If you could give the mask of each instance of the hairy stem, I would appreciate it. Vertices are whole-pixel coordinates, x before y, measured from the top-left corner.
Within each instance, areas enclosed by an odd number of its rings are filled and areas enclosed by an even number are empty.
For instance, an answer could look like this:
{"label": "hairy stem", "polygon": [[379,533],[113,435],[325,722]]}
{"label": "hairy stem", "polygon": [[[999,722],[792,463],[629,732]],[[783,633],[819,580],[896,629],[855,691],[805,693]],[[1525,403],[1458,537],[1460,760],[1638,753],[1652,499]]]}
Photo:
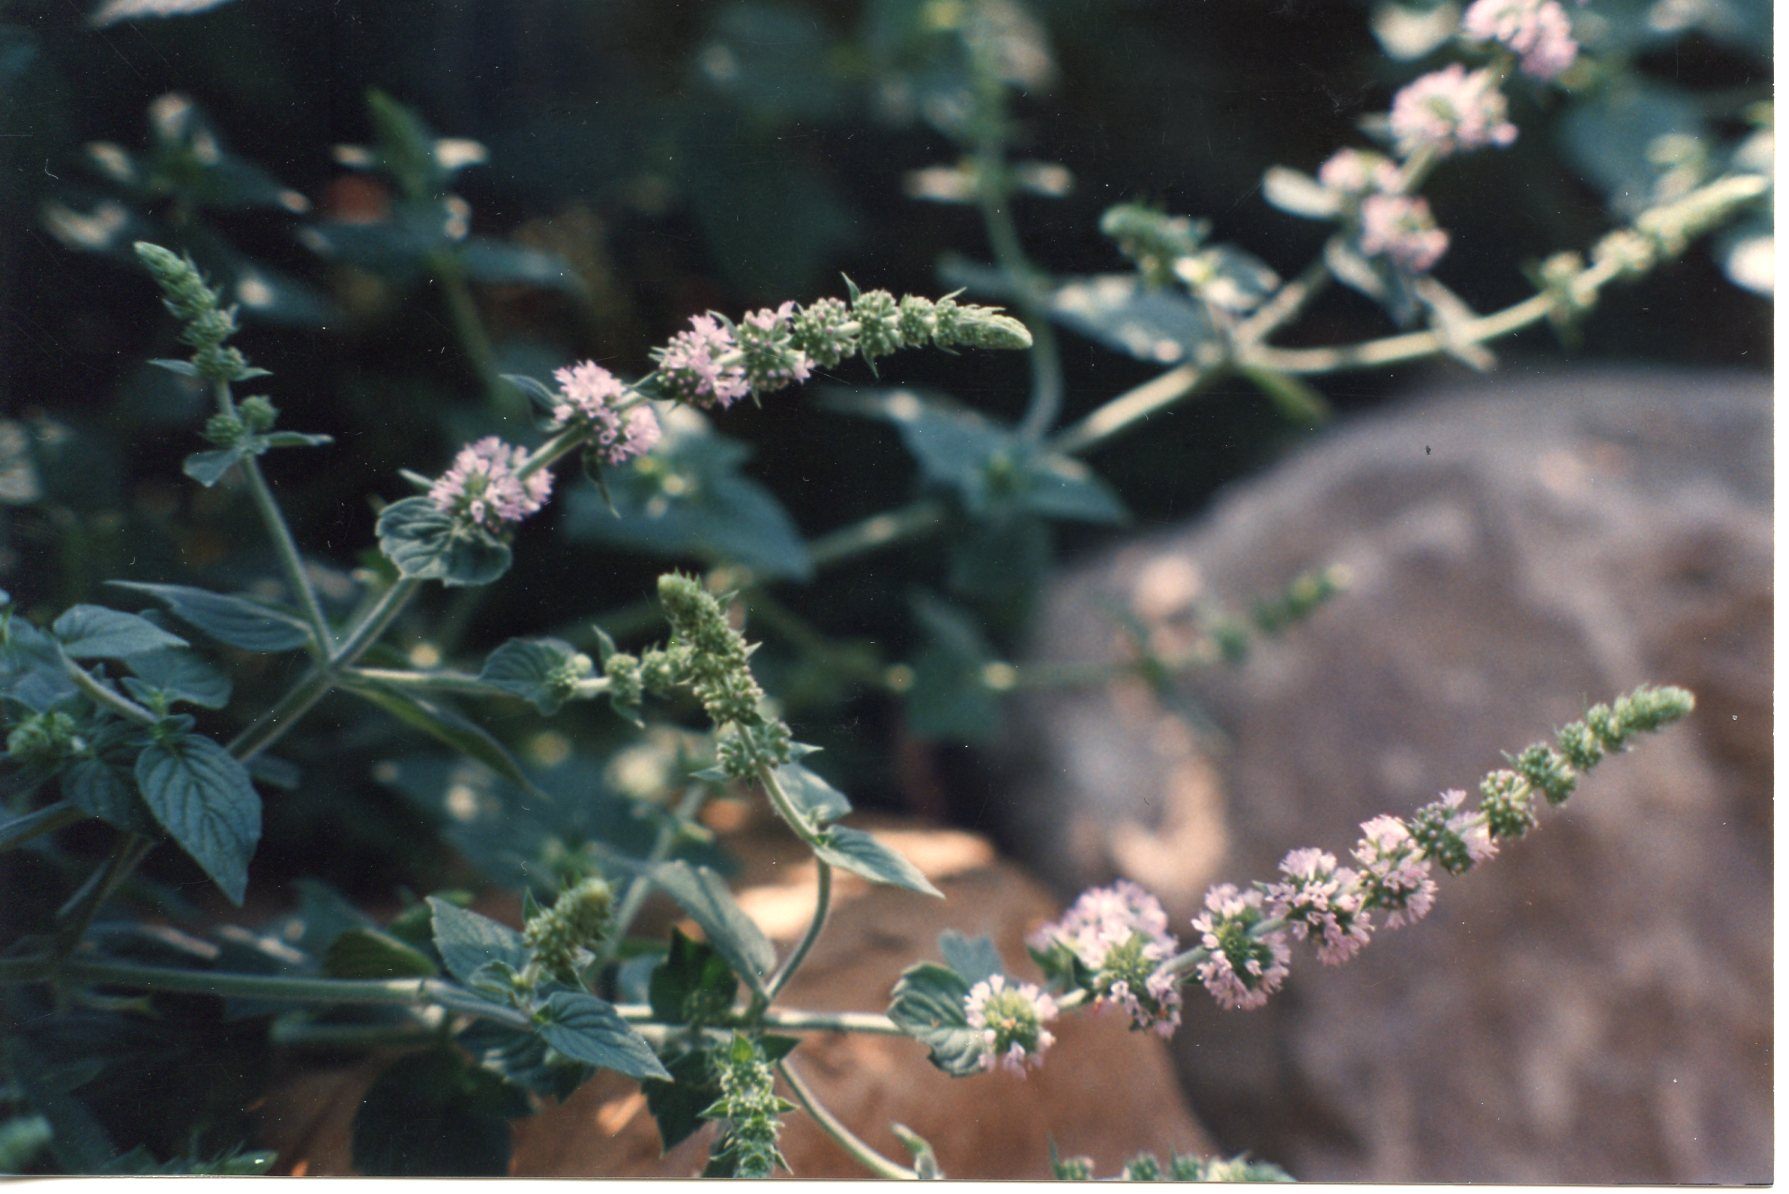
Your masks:
{"label": "hairy stem", "polygon": [[806,932],[776,972],[767,982],[768,1001],[774,1001],[802,965],[823,931],[830,906],[832,886],[832,867],[826,861],[816,858],[818,880],[814,913]]}

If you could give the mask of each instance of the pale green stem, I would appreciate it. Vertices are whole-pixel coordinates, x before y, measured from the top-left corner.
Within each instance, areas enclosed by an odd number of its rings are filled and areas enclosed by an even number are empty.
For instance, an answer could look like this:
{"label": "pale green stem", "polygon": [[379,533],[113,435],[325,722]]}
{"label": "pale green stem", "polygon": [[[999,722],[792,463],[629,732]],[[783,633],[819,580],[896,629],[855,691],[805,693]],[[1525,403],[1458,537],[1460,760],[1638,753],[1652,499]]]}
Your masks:
{"label": "pale green stem", "polygon": [[774,1001],[802,965],[823,931],[831,902],[832,868],[826,861],[816,858],[817,876],[817,889],[814,913],[806,932],[766,985],[768,1001]]}
{"label": "pale green stem", "polygon": [[[646,877],[637,875],[630,878],[619,902],[612,924],[599,952],[599,959],[604,962],[612,958],[631,929],[652,889],[652,885]],[[663,862],[670,855],[685,823],[695,819],[708,795],[709,789],[706,784],[693,784],[686,790],[672,813],[673,821],[660,826],[646,861],[649,865]]]}
{"label": "pale green stem", "polygon": [[64,669],[77,688],[97,703],[128,720],[144,726],[155,726],[163,720],[153,712],[101,682],[67,656],[63,656]]}
{"label": "pale green stem", "polygon": [[870,1172],[878,1177],[900,1180],[917,1180],[917,1172],[888,1159],[857,1136],[820,1102],[815,1094],[791,1067],[786,1058],[775,1065],[777,1071],[789,1087],[797,1102],[816,1124]]}

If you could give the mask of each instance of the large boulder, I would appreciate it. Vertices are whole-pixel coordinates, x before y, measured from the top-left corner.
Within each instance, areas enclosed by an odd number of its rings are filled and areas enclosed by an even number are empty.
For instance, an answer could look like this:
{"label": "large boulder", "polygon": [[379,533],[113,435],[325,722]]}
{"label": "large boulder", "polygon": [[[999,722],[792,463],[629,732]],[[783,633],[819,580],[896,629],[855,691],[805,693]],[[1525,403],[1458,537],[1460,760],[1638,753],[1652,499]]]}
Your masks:
{"label": "large boulder", "polygon": [[[870,1144],[894,1159],[908,1155],[888,1125],[901,1122],[930,1141],[950,1177],[1046,1178],[1052,1142],[1066,1155],[1091,1154],[1107,1174],[1139,1150],[1209,1154],[1209,1140],[1187,1111],[1165,1043],[1130,1031],[1121,1015],[1094,1012],[1062,1018],[1046,1065],[1023,1079],[1002,1073],[953,1080],[930,1066],[923,1047],[903,1037],[811,1036],[792,1060],[826,1105]],[[823,1011],[881,1011],[902,968],[937,957],[937,935],[946,929],[993,937],[1009,964],[1028,972],[1023,938],[1059,910],[1042,887],[972,834],[884,821],[878,835],[908,856],[947,897],[939,901],[840,875],[827,931],[778,1004]],[[713,1129],[705,1129],[661,1158],[658,1133],[636,1083],[601,1073],[566,1101],[516,1123],[512,1175],[531,1177],[690,1177],[700,1173]],[[353,1173],[349,1145],[352,1118],[368,1086],[388,1059],[373,1059],[353,1067],[301,1070],[282,1079],[261,1110],[262,1145],[278,1150],[285,1172],[337,1176]],[[813,860],[780,823],[759,823],[728,840],[741,854],[740,905],[785,950],[803,933],[813,908]],[[787,1116],[783,1150],[797,1177],[865,1177],[864,1171],[800,1111]]]}
{"label": "large boulder", "polygon": [[1222,498],[1199,523],[1133,542],[1061,580],[1048,597],[1031,658],[1044,662],[1121,657],[1109,602],[1129,606],[1169,650],[1198,638],[1191,610],[1207,601],[1239,608],[1311,567],[1340,564],[1350,581],[1343,595],[1233,669],[1205,670],[1184,686],[1203,719],[1170,713],[1135,683],[1031,698],[1013,738],[1026,815],[1008,830],[1062,892],[1121,873],[1149,885],[1184,919],[1211,882],[1267,878],[1287,849],[1315,844],[1343,856],[1367,816],[1408,812],[1443,788],[1462,787],[1598,700],[1649,680],[1687,685],[1700,699],[1694,718],[1599,768],[1562,813],[1469,878],[1448,881],[1429,921],[1380,938],[1348,967],[1323,969],[1301,947],[1289,986],[1261,1013],[1223,1013],[1194,991],[1177,1045],[1195,1110],[1227,1149],[1250,1148],[1308,1180],[1560,1182],[1762,1182],[1771,1180],[1772,407],[1769,378],[1757,374],[1630,370],[1496,376],[1352,421]]}

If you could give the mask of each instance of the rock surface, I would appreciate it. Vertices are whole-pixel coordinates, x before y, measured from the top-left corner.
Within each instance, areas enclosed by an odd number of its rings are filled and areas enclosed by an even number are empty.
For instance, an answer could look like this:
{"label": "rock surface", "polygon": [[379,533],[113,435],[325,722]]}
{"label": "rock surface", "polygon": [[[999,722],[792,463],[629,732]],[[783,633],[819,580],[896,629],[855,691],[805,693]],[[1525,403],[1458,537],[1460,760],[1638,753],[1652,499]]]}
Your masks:
{"label": "rock surface", "polygon": [[1217,732],[1193,730],[1133,685],[1034,698],[1013,737],[1029,815],[1012,829],[1028,859],[1064,891],[1123,873],[1157,890],[1184,926],[1209,882],[1265,879],[1288,849],[1313,844],[1343,855],[1369,815],[1408,812],[1445,787],[1464,786],[1594,702],[1645,681],[1684,684],[1699,695],[1694,718],[1598,769],[1564,811],[1470,878],[1447,880],[1429,921],[1380,938],[1349,967],[1324,969],[1301,946],[1288,988],[1262,1013],[1223,1013],[1195,990],[1177,1047],[1195,1110],[1228,1150],[1248,1148],[1306,1180],[1557,1182],[1759,1182],[1771,1180],[1771,665],[1772,650],[1771,391],[1764,376],[1634,370],[1498,377],[1355,421],[1224,497],[1198,525],[1130,544],[1060,582],[1038,627],[1038,660],[1117,658],[1101,601],[1128,603],[1169,646],[1191,635],[1190,604],[1213,600],[1237,609],[1313,566],[1343,565],[1350,588],[1306,623],[1260,648],[1242,668],[1201,672],[1186,688]]}
{"label": "rock surface", "polygon": [[[1187,1111],[1166,1044],[1128,1031],[1121,1016],[1085,1014],[1061,1020],[1048,1065],[1023,1080],[1002,1073],[954,1081],[933,1068],[920,1045],[904,1038],[810,1037],[793,1056],[801,1074],[839,1118],[886,1156],[907,1157],[887,1125],[902,1122],[931,1142],[946,1173],[955,1178],[1045,1178],[1051,1141],[1066,1155],[1091,1154],[1108,1173],[1137,1151],[1210,1153],[1207,1137]],[[917,960],[936,959],[936,936],[946,928],[991,936],[1018,973],[1029,973],[1022,938],[1059,910],[1043,888],[973,835],[883,822],[878,835],[905,854],[947,895],[942,902],[840,876],[828,930],[780,1003],[817,1010],[881,1010],[900,971]],[[705,1129],[661,1159],[657,1131],[636,1084],[602,1073],[566,1101],[516,1125],[512,1175],[531,1177],[690,1177],[701,1172],[712,1129]],[[280,1084],[261,1112],[263,1146],[278,1150],[283,1171],[319,1176],[351,1174],[349,1131],[358,1103],[385,1062],[377,1059],[350,1068],[304,1071]],[[814,874],[811,858],[778,824],[745,829],[737,843],[744,867],[739,886],[741,904],[779,946],[786,949],[804,930],[812,910]],[[865,1176],[862,1169],[799,1111],[787,1117],[782,1146],[795,1174],[804,1178]]]}

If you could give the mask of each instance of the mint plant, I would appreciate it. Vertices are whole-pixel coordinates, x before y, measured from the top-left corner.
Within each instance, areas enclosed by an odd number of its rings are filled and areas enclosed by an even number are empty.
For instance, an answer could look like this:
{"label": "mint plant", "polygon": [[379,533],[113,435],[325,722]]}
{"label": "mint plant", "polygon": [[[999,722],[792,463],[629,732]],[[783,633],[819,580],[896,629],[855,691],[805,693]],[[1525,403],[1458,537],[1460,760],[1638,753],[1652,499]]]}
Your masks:
{"label": "mint plant", "polygon": [[[1566,803],[1600,761],[1692,712],[1690,692],[1650,684],[1596,706],[1465,789],[1363,823],[1358,841],[1290,848],[1274,876],[1212,887],[1197,917],[1175,925],[1154,895],[1127,881],[1089,891],[1031,936],[1026,974],[987,941],[951,933],[900,976],[886,1007],[827,1013],[786,1005],[785,992],[826,930],[838,870],[924,898],[941,894],[911,861],[862,827],[791,722],[753,634],[768,625],[835,688],[898,696],[921,733],[983,736],[1007,692],[1136,678],[1170,704],[1186,671],[1244,660],[1255,637],[1288,632],[1345,588],[1322,560],[1244,613],[1208,611],[1197,646],[1170,656],[1121,618],[1131,657],[1048,669],[1005,660],[971,611],[927,593],[914,601],[925,644],[908,663],[831,640],[781,604],[772,586],[952,528],[954,589],[974,599],[1047,560],[1052,522],[1121,523],[1123,504],[1081,457],[1224,379],[1241,378],[1304,418],[1323,408],[1312,379],[1434,356],[1489,368],[1487,344],[1543,322],[1565,331],[1590,314],[1607,286],[1652,271],[1769,196],[1766,113],[1742,144],[1676,168],[1596,244],[1533,264],[1531,296],[1483,315],[1439,281],[1451,239],[1421,188],[1459,155],[1496,152],[1519,137],[1506,90],[1567,88],[1586,69],[1572,10],[1552,0],[1475,0],[1441,45],[1456,59],[1409,82],[1368,130],[1377,147],[1344,147],[1309,174],[1275,166],[1263,182],[1270,203],[1328,229],[1319,257],[1289,280],[1197,219],[1121,202],[1100,223],[1128,270],[1094,278],[1051,278],[1024,251],[1012,199],[1049,171],[1012,161],[1015,7],[991,2],[949,6],[933,27],[954,97],[938,118],[964,156],[928,175],[930,195],[975,205],[995,264],[956,269],[965,288],[936,298],[860,288],[740,314],[694,314],[633,379],[587,359],[535,376],[499,373],[466,279],[540,281],[547,263],[468,236],[465,203],[446,188],[483,148],[435,134],[388,96],[371,100],[379,146],[338,151],[343,164],[388,175],[398,201],[387,227],[310,227],[315,251],[443,275],[461,341],[506,429],[377,482],[376,546],[345,579],[294,534],[263,460],[350,456],[327,437],[282,425],[303,403],[236,343],[252,285],[235,275],[229,299],[190,255],[145,240],[133,246],[190,353],[152,363],[204,389],[212,404],[182,470],[197,487],[246,492],[277,569],[274,588],[229,593],[170,581],[113,583],[106,598],[43,615],[0,604],[0,700],[7,738],[2,852],[40,856],[56,877],[52,912],[0,946],[6,1039],[0,1168],[23,1169],[45,1152],[63,1170],[245,1172],[272,1162],[231,1148],[165,1158],[111,1141],[84,1102],[102,1067],[59,1057],[58,1023],[128,1034],[155,1018],[157,997],[208,996],[272,1048],[402,1048],[368,1093],[353,1131],[356,1165],[368,1174],[505,1173],[510,1123],[607,1069],[638,1083],[667,1149],[712,1124],[708,1175],[763,1177],[788,1169],[778,1141],[787,1116],[805,1113],[872,1175],[937,1178],[952,1161],[903,1128],[909,1159],[884,1157],[826,1107],[802,1076],[802,1040],[819,1032],[906,1037],[951,1079],[1045,1066],[1062,1021],[1106,1008],[1143,1034],[1172,1036],[1197,988],[1228,1010],[1258,1009],[1284,987],[1303,947],[1331,966],[1429,915],[1448,877],[1476,871]],[[446,807],[443,836],[525,896],[520,930],[473,911],[465,892],[438,890],[380,921],[320,884],[305,889],[296,916],[258,932],[213,926],[186,900],[143,881],[144,860],[166,844],[188,857],[231,905],[246,905],[270,793],[307,783],[303,764],[279,755],[313,729],[317,705],[343,696],[373,707],[450,754],[389,760],[389,781]],[[892,424],[919,465],[921,492],[907,505],[804,541],[714,424],[833,373],[896,371],[905,353],[1026,352],[1030,401],[1014,424],[905,388],[831,396],[832,409]],[[460,623],[560,504],[583,541],[707,566],[665,572],[641,602],[559,635],[515,636],[474,662],[401,631],[442,592]],[[815,904],[806,932],[781,953],[739,906],[701,812],[712,799],[761,799],[815,861]],[[547,768],[466,708],[550,719],[595,700],[626,743],[604,761],[636,763],[628,795],[573,781],[549,794]],[[1063,426],[1065,379],[1056,325],[1169,369]],[[1377,302],[1400,331],[1360,343],[1276,345],[1336,281]],[[1277,1180],[1285,1174],[1259,1160],[1142,1155],[1124,1165],[1124,1180]],[[167,197],[216,186],[214,154],[186,147],[202,169],[164,168],[145,184],[129,154],[100,155],[117,178]],[[635,931],[647,899],[672,900],[701,931],[657,940]],[[554,822],[511,829],[498,851],[479,839],[483,802]],[[237,679],[287,663],[282,693],[260,706],[239,700]],[[104,843],[96,866],[60,846],[77,835]],[[1088,1160],[1050,1158],[1056,1177],[1096,1177]]]}

